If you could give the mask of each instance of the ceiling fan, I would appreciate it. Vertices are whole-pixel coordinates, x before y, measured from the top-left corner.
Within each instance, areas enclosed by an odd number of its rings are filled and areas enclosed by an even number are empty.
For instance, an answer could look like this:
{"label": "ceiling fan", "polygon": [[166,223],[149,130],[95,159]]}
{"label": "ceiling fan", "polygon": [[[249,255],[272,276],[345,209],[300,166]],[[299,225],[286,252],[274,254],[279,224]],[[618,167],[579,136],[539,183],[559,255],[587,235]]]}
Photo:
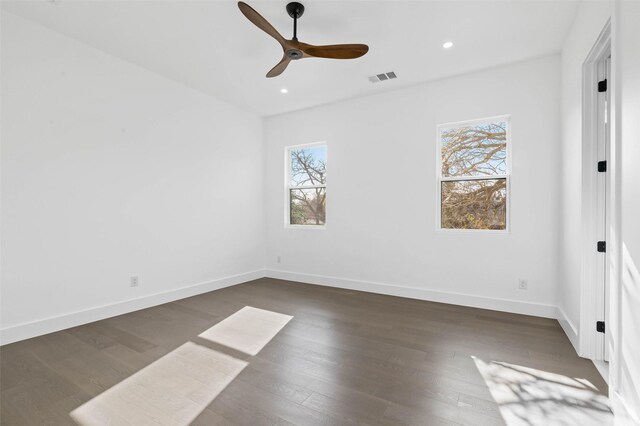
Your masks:
{"label": "ceiling fan", "polygon": [[289,16],[293,18],[293,38],[290,40],[285,39],[268,21],[246,3],[239,1],[238,6],[241,12],[255,25],[271,36],[279,42],[283,49],[284,53],[282,60],[273,68],[267,73],[266,77],[269,78],[280,75],[287,67],[290,61],[311,57],[338,59],[351,59],[360,57],[367,53],[369,49],[367,45],[363,44],[345,44],[316,46],[297,41],[297,21],[303,14],[305,9],[301,3],[293,2],[287,4],[286,9]]}

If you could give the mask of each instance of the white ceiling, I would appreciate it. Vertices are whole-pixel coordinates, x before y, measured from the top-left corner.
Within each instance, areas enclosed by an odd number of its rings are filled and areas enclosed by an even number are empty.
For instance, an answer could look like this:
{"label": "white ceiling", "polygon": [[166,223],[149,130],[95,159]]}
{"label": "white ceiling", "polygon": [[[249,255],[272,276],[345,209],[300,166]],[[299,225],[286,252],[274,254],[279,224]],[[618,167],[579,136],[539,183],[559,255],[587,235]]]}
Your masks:
{"label": "white ceiling", "polygon": [[[370,52],[362,58],[351,60],[306,59],[292,63],[280,77],[265,79],[265,74],[281,59],[282,51],[278,43],[253,25],[239,12],[235,1],[168,1],[132,0],[92,1],[56,0],[10,1],[2,0],[2,9],[31,20],[200,91],[262,115],[271,115],[370,94],[543,55],[559,52],[577,9],[577,1],[508,0],[442,1],[302,1],[307,10],[298,23],[298,38],[309,44],[364,43],[370,46]],[[292,22],[285,10],[286,1],[266,1],[246,0],[287,38],[292,36]],[[368,76],[395,70],[399,79],[375,84],[368,82]],[[449,50],[442,49],[443,41],[454,40],[455,46]],[[290,90],[286,96],[280,93],[281,87]]]}

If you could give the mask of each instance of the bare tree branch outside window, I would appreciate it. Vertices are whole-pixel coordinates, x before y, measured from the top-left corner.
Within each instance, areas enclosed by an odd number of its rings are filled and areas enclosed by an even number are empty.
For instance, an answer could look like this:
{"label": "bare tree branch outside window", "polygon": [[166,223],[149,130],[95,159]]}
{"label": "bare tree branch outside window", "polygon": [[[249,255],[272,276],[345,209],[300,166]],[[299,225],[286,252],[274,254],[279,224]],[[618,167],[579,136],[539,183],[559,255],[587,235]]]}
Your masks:
{"label": "bare tree branch outside window", "polygon": [[507,138],[508,124],[505,120],[465,126],[459,126],[441,129],[441,227],[449,229],[485,229],[502,230],[506,229],[507,185]]}
{"label": "bare tree branch outside window", "polygon": [[314,146],[312,147],[293,149],[289,150],[290,156],[290,172],[289,193],[290,225],[324,225],[326,220],[326,146]]}

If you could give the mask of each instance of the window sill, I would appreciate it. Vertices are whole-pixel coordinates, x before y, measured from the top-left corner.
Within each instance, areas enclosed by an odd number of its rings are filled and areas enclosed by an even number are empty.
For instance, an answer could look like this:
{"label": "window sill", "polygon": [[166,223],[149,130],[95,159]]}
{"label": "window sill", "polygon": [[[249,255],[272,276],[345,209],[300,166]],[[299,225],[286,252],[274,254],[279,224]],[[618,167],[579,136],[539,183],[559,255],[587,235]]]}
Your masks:
{"label": "window sill", "polygon": [[326,225],[295,225],[285,224],[285,229],[306,230],[318,231],[322,230],[326,230]]}
{"label": "window sill", "polygon": [[437,233],[454,234],[498,234],[507,235],[511,233],[509,229],[502,230],[482,229],[464,229],[442,228],[437,228]]}

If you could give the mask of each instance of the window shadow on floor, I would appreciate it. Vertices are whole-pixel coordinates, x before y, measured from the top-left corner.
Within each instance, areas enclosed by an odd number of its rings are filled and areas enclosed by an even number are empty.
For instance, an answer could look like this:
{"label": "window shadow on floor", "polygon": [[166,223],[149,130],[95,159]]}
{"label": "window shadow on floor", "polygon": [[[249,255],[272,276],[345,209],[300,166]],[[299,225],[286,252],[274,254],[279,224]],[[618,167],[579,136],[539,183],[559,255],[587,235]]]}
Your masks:
{"label": "window shadow on floor", "polygon": [[585,426],[596,425],[601,426],[613,424],[613,416],[610,409],[608,398],[595,386],[587,380],[515,364],[481,359],[477,357],[472,357],[478,369],[489,389],[493,398],[498,405],[502,416],[508,426],[527,425],[525,426],[576,425]]}

